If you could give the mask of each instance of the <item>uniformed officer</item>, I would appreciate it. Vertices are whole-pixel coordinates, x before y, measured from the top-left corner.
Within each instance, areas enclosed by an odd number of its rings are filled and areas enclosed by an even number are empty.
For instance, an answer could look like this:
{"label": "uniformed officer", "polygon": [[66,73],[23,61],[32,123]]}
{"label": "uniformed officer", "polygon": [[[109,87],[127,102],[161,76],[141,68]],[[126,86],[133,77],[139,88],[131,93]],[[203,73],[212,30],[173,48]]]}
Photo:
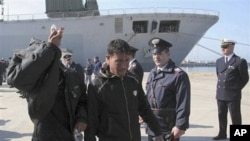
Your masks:
{"label": "uniformed officer", "polygon": [[141,65],[137,60],[135,56],[136,56],[136,53],[138,49],[132,46],[130,46],[129,55],[129,59],[130,59],[128,71],[132,72],[134,74],[138,77],[139,82],[142,84],[143,77],[144,71]]}
{"label": "uniformed officer", "polygon": [[4,62],[2,60],[4,59],[0,60],[0,85],[1,87],[3,80],[3,76],[2,78],[4,71]]}
{"label": "uniformed officer", "polygon": [[[162,39],[158,38],[154,38],[149,41],[149,44],[152,48],[152,57],[154,62],[156,66],[152,69],[148,77],[146,85],[146,90],[147,98],[154,113],[159,122],[161,127],[161,131],[165,138],[165,141],[170,141],[170,138],[173,138],[178,141],[181,135],[183,135],[189,126],[190,104],[190,83],[189,78],[186,72],[185,72],[180,68],[176,66],[174,62],[170,58],[170,53],[169,48],[172,47],[172,44]],[[152,141],[154,136],[154,135],[148,127],[146,131],[148,135],[148,141]]]}
{"label": "uniformed officer", "polygon": [[235,54],[234,53],[234,47],[236,43],[235,41],[226,39],[223,39],[222,42],[221,46],[222,52],[224,56],[216,60],[216,72],[218,80],[217,83],[217,87],[216,96],[218,109],[219,127],[219,131],[218,135],[213,138],[215,140],[226,139],[227,137],[227,114],[228,110],[229,110],[231,117],[233,126],[234,125],[241,125],[242,123],[241,110],[240,106],[241,102],[241,91],[247,83],[249,79],[247,63],[245,59],[241,58]]}
{"label": "uniformed officer", "polygon": [[63,56],[62,54],[63,58],[63,62],[66,67],[76,71],[82,76],[83,80],[85,80],[85,77],[83,67],[79,64],[74,62],[72,57],[72,53],[66,52]]}

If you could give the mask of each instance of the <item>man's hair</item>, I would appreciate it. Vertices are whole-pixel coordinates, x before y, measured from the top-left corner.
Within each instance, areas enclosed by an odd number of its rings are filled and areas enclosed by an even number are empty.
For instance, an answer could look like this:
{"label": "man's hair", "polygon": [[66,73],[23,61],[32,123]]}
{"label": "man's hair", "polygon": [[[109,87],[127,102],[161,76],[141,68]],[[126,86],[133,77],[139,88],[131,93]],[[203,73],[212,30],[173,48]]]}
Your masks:
{"label": "man's hair", "polygon": [[118,54],[124,53],[128,54],[129,52],[130,47],[127,42],[121,39],[114,39],[116,40],[112,40],[108,45],[107,51],[109,55]]}

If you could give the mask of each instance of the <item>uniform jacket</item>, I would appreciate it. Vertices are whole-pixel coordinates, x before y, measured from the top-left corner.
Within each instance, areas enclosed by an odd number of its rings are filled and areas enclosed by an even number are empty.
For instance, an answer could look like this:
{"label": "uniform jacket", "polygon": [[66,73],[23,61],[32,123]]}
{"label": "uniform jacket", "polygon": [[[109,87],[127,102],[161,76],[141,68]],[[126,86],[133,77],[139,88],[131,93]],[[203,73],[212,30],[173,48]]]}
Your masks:
{"label": "uniform jacket", "polygon": [[48,113],[52,110],[55,103],[58,92],[59,77],[60,69],[65,77],[65,97],[67,109],[69,113],[70,123],[71,129],[77,121],[87,122],[86,105],[87,100],[86,97],[86,88],[82,79],[80,79],[80,75],[74,71],[70,71],[65,68],[60,61],[61,53],[60,49],[53,44],[42,42],[38,40],[32,40],[29,47],[14,55],[11,60],[8,68],[8,78],[7,80],[9,84],[12,84],[21,91],[25,91],[27,94],[28,107],[29,115],[34,124],[36,124],[44,119]]}
{"label": "uniform jacket", "polygon": [[69,68],[79,73],[83,79],[83,81],[85,77],[83,67],[81,65],[74,62],[73,61]]}
{"label": "uniform jacket", "polygon": [[140,83],[142,83],[144,72],[142,67],[139,62],[135,59],[135,61],[134,59],[130,66],[128,70],[133,73],[137,76]]}
{"label": "uniform jacket", "polygon": [[[4,71],[4,63],[0,61],[0,76],[1,74],[0,78],[1,78]],[[1,79],[0,81],[1,83]]]}
{"label": "uniform jacket", "polygon": [[[152,109],[163,109],[170,110],[168,111],[174,110],[175,117],[175,124],[179,129],[186,130],[189,126],[190,104],[190,82],[188,76],[184,71],[179,68],[175,66],[174,62],[170,60],[165,68],[161,71],[157,73],[156,67],[152,69],[148,77],[148,79],[146,85],[146,90],[147,98],[149,102]],[[168,127],[168,125],[162,116],[155,116],[157,117],[160,124],[162,133],[166,133],[173,127]],[[147,130],[148,134],[152,135],[152,134],[151,130]]]}
{"label": "uniform jacket", "polygon": [[90,63],[91,64],[87,64],[86,67],[86,73],[85,71],[86,75],[92,75],[93,71],[94,65]]}
{"label": "uniform jacket", "polygon": [[154,131],[156,135],[160,135],[159,125],[156,120],[150,108],[144,93],[141,85],[138,81],[133,74],[129,73],[125,76],[121,78],[110,74],[107,70],[102,70],[99,74],[97,78],[93,80],[93,84],[90,84],[88,88],[88,106],[89,116],[88,125],[91,129],[91,132],[88,136],[90,137],[88,141],[96,140],[94,138],[95,134],[98,136],[100,141],[141,141],[140,126],[138,118],[139,115],[149,124],[150,128]]}
{"label": "uniform jacket", "polygon": [[249,79],[248,68],[246,60],[234,54],[230,60],[229,60],[226,65],[225,62],[224,57],[217,59],[216,64],[216,72],[218,80],[217,83],[216,99],[220,100],[224,100],[229,101],[237,99],[241,99],[241,91],[243,88],[247,83]]}
{"label": "uniform jacket", "polygon": [[99,72],[102,66],[102,64],[99,60],[95,62],[93,70],[94,75],[97,75]]}

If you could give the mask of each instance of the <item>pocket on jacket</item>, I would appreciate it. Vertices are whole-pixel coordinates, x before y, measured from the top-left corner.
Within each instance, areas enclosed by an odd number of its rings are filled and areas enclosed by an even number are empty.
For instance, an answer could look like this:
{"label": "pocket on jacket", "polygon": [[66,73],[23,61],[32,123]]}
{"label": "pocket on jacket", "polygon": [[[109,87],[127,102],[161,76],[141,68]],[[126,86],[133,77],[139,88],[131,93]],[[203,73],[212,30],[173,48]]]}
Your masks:
{"label": "pocket on jacket", "polygon": [[[107,134],[111,136],[116,136],[118,135],[113,133],[121,133],[122,132],[121,129],[115,119],[116,118],[110,117],[108,117],[108,127]],[[118,116],[117,118],[119,118]]]}

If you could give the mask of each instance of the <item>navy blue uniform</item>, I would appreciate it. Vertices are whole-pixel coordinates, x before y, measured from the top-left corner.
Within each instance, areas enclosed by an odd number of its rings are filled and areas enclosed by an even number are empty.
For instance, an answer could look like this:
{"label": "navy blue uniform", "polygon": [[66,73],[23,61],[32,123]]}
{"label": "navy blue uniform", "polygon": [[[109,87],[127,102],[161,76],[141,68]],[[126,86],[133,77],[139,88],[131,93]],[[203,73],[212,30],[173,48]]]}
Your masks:
{"label": "navy blue uniform", "polygon": [[[175,66],[174,62],[170,60],[167,65],[162,71],[158,72],[156,67],[152,69],[149,75],[146,86],[146,90],[147,98],[154,113],[160,124],[162,134],[165,135],[169,133],[174,126],[175,126],[182,130],[186,130],[189,126],[190,104],[190,84],[188,76],[184,71],[179,68]],[[151,136],[155,136],[148,127],[147,129],[147,134]]]}
{"label": "navy blue uniform", "polygon": [[129,67],[128,71],[129,69],[129,71],[137,76],[140,83],[142,83],[144,72],[142,67],[140,63],[139,63],[135,58]]}
{"label": "navy blue uniform", "polygon": [[83,79],[84,81],[85,78],[83,69],[81,65],[79,64],[77,64],[74,62],[73,61],[69,68],[79,73]]}
{"label": "navy blue uniform", "polygon": [[231,114],[232,124],[238,124],[240,125],[242,123],[240,107],[241,99],[241,91],[243,88],[247,83],[249,79],[247,61],[234,54],[230,60],[226,64],[224,57],[217,59],[216,64],[216,73],[218,78],[216,96],[218,108],[219,126],[220,130],[219,132],[219,136],[226,136],[227,126],[227,112],[229,108],[229,110]]}

